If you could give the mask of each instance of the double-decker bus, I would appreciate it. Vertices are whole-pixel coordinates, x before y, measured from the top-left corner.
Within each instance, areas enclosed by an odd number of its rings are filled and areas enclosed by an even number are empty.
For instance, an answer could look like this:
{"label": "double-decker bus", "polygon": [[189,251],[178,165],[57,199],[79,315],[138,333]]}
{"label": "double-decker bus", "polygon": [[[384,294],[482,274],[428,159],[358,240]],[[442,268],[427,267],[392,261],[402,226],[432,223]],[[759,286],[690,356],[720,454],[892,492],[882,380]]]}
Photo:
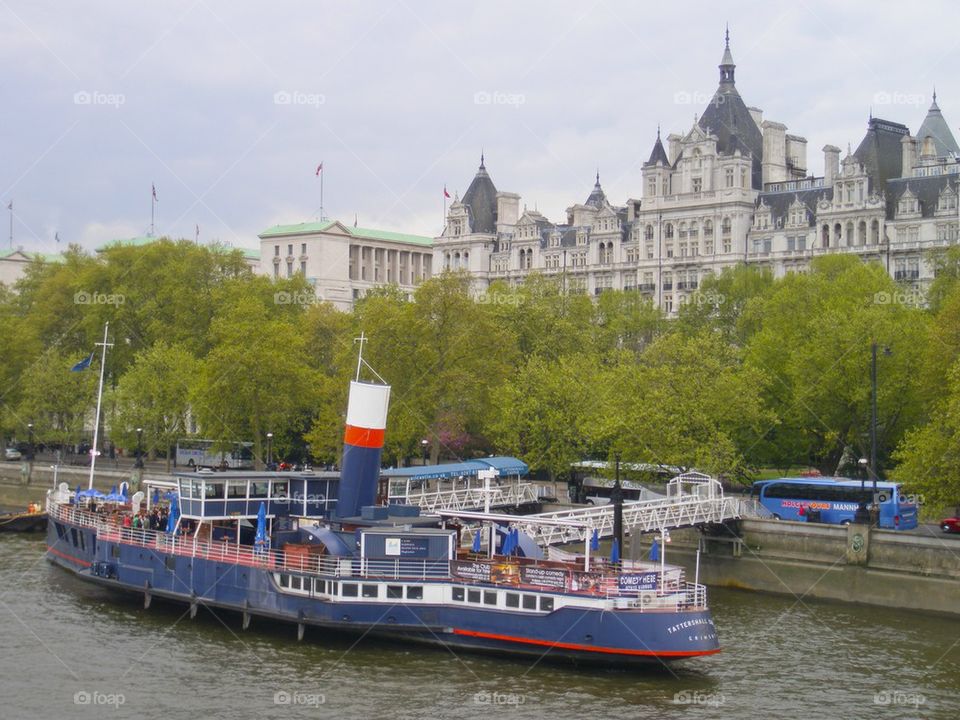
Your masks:
{"label": "double-decker bus", "polygon": [[918,505],[903,494],[901,486],[891,482],[877,482],[875,496],[872,481],[865,482],[843,478],[795,477],[753,482],[751,496],[755,498],[778,519],[802,521],[809,518],[811,510],[816,518],[818,512],[820,522],[834,524],[848,524],[853,521],[856,513],[861,504],[867,509],[875,502],[879,508],[879,526],[886,529],[905,530],[918,527]]}
{"label": "double-decker bus", "polygon": [[189,438],[178,440],[176,450],[176,465],[192,468],[235,469],[250,469],[254,467],[252,443],[235,441],[224,444],[211,440]]}

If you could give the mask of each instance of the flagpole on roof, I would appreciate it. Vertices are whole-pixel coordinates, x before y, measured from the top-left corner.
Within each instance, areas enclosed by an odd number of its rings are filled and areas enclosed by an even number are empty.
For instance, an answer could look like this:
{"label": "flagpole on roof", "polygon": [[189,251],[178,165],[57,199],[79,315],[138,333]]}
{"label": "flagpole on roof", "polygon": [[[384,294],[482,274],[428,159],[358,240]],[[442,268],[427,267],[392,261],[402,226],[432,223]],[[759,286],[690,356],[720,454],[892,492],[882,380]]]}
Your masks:
{"label": "flagpole on roof", "polygon": [[13,247],[13,200],[9,200],[8,209],[10,211],[9,224],[9,246],[12,251]]}
{"label": "flagpole on roof", "polygon": [[157,201],[157,196],[155,186],[152,182],[151,189],[151,216],[150,231],[149,236],[152,237],[154,236],[155,228],[155,205]]}
{"label": "flagpole on roof", "polygon": [[106,353],[108,346],[112,346],[108,342],[108,332],[109,322],[105,322],[103,342],[97,344],[102,346],[102,353],[99,380],[95,421],[93,443],[91,450],[89,481],[88,486],[89,490],[93,488],[97,451],[99,436],[100,417],[102,402],[102,394]]}

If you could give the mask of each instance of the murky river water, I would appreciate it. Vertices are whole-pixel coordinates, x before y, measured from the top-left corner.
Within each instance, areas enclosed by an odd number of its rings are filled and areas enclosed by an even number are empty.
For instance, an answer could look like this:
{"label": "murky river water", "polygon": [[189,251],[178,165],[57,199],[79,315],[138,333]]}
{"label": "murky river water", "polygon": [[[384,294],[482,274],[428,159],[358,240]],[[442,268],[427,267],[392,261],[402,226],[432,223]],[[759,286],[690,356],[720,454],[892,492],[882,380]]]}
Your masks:
{"label": "murky river water", "polygon": [[956,718],[960,713],[960,621],[879,609],[718,590],[711,593],[713,611],[724,649],[721,654],[648,673],[584,670],[524,660],[509,660],[332,636],[308,628],[306,641],[297,644],[294,627],[255,620],[250,630],[242,631],[237,616],[203,614],[191,621],[182,606],[157,604],[145,611],[139,598],[115,595],[80,581],[43,560],[43,537],[0,536],[0,613],[3,641],[0,656],[0,718],[273,718],[322,717],[349,718],[481,718],[500,717],[592,720],[604,718],[838,718],[889,717]]}

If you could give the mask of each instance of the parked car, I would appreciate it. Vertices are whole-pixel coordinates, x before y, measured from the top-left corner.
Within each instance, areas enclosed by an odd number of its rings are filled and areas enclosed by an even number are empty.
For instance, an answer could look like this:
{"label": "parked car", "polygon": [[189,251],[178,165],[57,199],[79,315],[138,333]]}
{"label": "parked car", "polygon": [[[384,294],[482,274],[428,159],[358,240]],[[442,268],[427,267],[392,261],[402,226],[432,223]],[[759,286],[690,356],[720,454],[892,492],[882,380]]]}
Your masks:
{"label": "parked car", "polygon": [[939,524],[942,531],[946,533],[960,533],[960,517],[952,517],[941,520]]}
{"label": "parked car", "polygon": [[7,447],[5,450],[5,460],[9,461],[13,461],[20,460],[22,457],[20,450],[15,447]]}

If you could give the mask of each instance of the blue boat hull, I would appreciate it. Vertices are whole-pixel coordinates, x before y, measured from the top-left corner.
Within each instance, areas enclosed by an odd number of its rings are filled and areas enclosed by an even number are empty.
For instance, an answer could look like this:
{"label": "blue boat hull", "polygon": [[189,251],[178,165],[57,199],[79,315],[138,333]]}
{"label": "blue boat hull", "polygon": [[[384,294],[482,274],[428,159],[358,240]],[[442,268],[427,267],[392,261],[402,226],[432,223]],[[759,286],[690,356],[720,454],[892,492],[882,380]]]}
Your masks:
{"label": "blue boat hull", "polygon": [[271,570],[201,557],[165,554],[154,549],[99,539],[93,528],[50,522],[47,539],[47,559],[87,580],[115,589],[206,607],[236,611],[248,617],[263,617],[295,623],[302,629],[311,626],[474,651],[530,655],[547,659],[609,665],[655,664],[719,652],[719,643],[709,610],[671,611],[606,611],[595,608],[562,607],[548,614],[534,614],[460,605],[397,602],[365,599],[332,601],[322,597],[296,595],[281,591]]}

